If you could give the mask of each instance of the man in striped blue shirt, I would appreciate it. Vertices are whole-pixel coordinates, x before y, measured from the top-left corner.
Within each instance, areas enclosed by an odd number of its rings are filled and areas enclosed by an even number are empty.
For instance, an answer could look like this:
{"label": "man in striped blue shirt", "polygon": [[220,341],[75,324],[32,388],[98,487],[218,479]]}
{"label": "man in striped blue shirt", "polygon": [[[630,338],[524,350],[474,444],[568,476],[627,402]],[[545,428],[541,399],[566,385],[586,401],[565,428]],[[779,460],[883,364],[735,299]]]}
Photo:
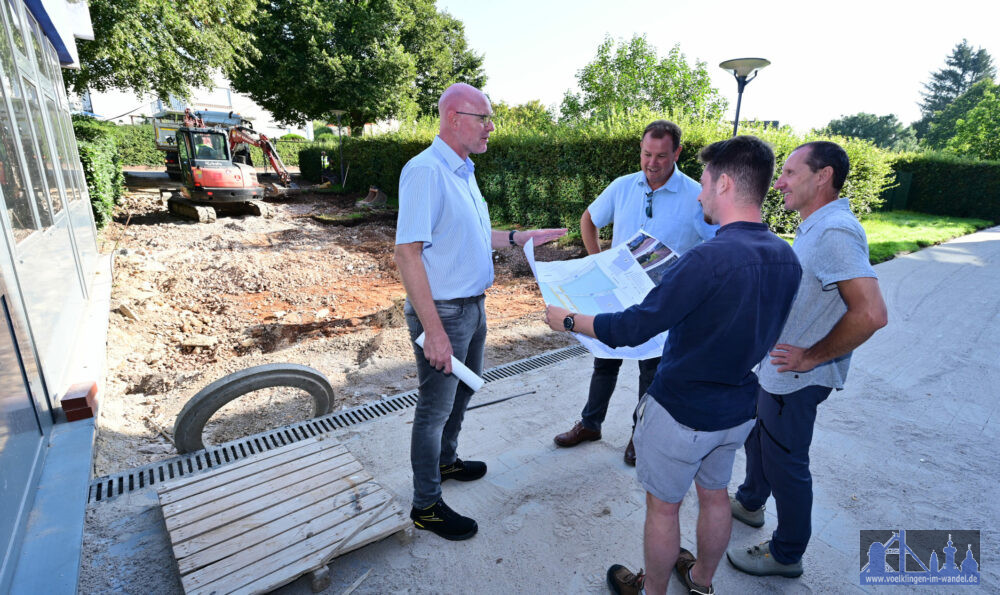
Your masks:
{"label": "man in striped blue shirt", "polygon": [[462,460],[457,457],[458,435],[472,391],[452,374],[451,359],[452,355],[478,375],[482,373],[486,335],[485,292],[494,280],[492,250],[508,246],[522,246],[533,238],[536,246],[564,235],[567,229],[549,229],[511,232],[491,230],[487,205],[478,187],[469,154],[485,153],[493,126],[491,105],[485,94],[470,85],[458,83],[448,88],[439,99],[440,129],[431,146],[410,160],[401,171],[395,257],[407,295],[404,311],[412,340],[425,333],[423,348],[413,345],[418,368],[419,394],[412,427],[411,458],[414,480],[414,494],[411,518],[417,528],[429,530],[451,541],[471,538],[479,528],[474,520],[453,512],[442,500],[440,482],[450,479],[469,482],[487,474],[485,462]]}

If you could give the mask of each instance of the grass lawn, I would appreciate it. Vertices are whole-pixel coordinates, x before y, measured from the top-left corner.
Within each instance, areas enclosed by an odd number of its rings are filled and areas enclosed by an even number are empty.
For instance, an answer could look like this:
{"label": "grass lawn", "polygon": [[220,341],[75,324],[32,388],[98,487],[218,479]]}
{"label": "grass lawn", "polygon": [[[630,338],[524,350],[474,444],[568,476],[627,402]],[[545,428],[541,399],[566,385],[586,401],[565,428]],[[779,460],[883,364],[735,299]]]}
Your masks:
{"label": "grass lawn", "polygon": [[888,260],[897,255],[912,252],[924,247],[940,243],[991,226],[992,222],[986,220],[939,216],[906,211],[892,211],[871,214],[861,221],[868,238],[870,253],[870,262],[874,264]]}

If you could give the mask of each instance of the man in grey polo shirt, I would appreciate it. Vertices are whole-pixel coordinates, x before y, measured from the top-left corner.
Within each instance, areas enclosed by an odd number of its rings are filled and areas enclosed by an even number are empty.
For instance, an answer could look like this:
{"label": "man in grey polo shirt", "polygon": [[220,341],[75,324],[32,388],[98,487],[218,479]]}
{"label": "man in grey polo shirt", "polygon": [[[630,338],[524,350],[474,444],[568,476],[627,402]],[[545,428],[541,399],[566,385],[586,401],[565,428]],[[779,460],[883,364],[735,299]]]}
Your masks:
{"label": "man in grey polo shirt", "polygon": [[449,479],[469,481],[483,477],[487,470],[484,462],[460,460],[457,456],[458,435],[472,391],[452,374],[452,355],[477,374],[482,374],[486,334],[485,291],[494,280],[492,250],[515,245],[522,246],[531,238],[537,246],[566,234],[565,228],[512,232],[491,230],[487,205],[477,185],[470,154],[484,153],[493,128],[491,103],[482,91],[460,82],[449,87],[439,99],[440,129],[431,146],[410,160],[401,171],[395,257],[407,295],[405,310],[411,340],[425,332],[424,347],[413,345],[418,369],[419,395],[412,426],[411,458],[414,480],[414,496],[411,518],[417,528],[429,530],[449,540],[470,539],[479,530],[475,520],[453,512],[442,500],[440,482]]}
{"label": "man in grey polo shirt", "polygon": [[779,523],[770,540],[759,545],[729,548],[726,556],[736,568],[749,574],[795,577],[802,574],[802,558],[811,534],[812,481],[809,469],[809,450],[818,405],[834,390],[844,386],[852,352],[887,322],[887,313],[874,270],[869,263],[868,243],[863,229],[849,209],[849,200],[839,197],[850,166],[846,152],[834,142],[818,141],[804,144],[791,152],[774,187],[783,193],[785,209],[798,211],[802,218],[793,246],[803,268],[801,285],[777,344],[759,367],[758,422],[745,442],[746,477],[730,504],[733,517],[755,528],[764,525],[764,503],[773,494]]}
{"label": "man in grey polo shirt", "polygon": [[[598,235],[599,228],[613,223],[612,247],[627,241],[641,229],[681,254],[715,236],[718,226],[706,222],[702,208],[698,201],[701,185],[680,171],[676,164],[681,152],[681,130],[675,123],[665,120],[657,120],[645,127],[640,144],[640,171],[617,178],[590,204],[581,217],[581,235],[589,255],[601,252]],[[581,419],[569,430],[554,437],[554,442],[560,447],[570,447],[601,438],[601,429],[623,360],[595,358],[587,401],[581,413]],[[660,361],[659,356],[638,361],[639,376],[638,397],[644,395],[653,379]],[[635,466],[635,449],[631,438],[624,453],[625,463]]]}

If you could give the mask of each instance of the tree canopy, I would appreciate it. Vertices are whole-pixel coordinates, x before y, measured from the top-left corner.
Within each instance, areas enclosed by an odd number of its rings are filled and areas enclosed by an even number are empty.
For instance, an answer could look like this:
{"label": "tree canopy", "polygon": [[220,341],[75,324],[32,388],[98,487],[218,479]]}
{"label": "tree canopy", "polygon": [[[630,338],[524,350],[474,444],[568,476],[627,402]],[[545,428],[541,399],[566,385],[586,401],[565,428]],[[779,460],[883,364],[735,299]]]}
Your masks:
{"label": "tree canopy", "polygon": [[163,97],[174,95],[187,97],[192,87],[213,85],[212,76],[217,69],[243,64],[255,54],[253,40],[245,31],[255,17],[256,0],[89,0],[89,10],[95,37],[94,41],[79,41],[80,70],[63,70],[67,84],[79,93],[87,90],[104,91],[111,89],[131,90],[140,95],[151,92]]}
{"label": "tree canopy", "polygon": [[922,141],[931,149],[943,149],[947,147],[949,142],[956,133],[958,121],[967,117],[968,113],[980,103],[988,91],[997,92],[1000,88],[990,79],[985,79],[978,82],[942,110],[938,111],[930,121],[929,129]]}
{"label": "tree canopy", "polygon": [[923,98],[920,105],[923,116],[914,126],[918,136],[923,137],[927,132],[936,112],[943,110],[959,97],[966,92],[976,83],[985,78],[995,78],[996,72],[992,59],[988,52],[980,47],[975,49],[963,39],[946,59],[946,67],[932,73],[930,81],[924,84],[924,89],[921,93]]}
{"label": "tree canopy", "polygon": [[[947,142],[948,149],[961,154],[982,159],[1000,160],[1000,86],[984,85],[980,99],[964,116],[955,122],[955,133]],[[980,83],[989,83],[988,79]]]}
{"label": "tree canopy", "polygon": [[414,97],[418,115],[431,116],[437,114],[437,102],[442,92],[453,83],[463,82],[481,89],[485,84],[486,77],[482,67],[484,57],[468,48],[463,23],[446,12],[440,12],[436,9],[434,0],[407,0],[410,6],[401,25],[401,42],[405,50],[415,58],[416,74],[414,84]]}
{"label": "tree canopy", "polygon": [[359,124],[402,115],[414,117],[422,113],[434,113],[438,96],[449,84],[459,81],[481,86],[485,83],[481,57],[467,48],[462,24],[451,16],[437,11],[433,0],[358,0],[350,2],[319,0],[271,0],[259,8],[259,17],[252,29],[261,53],[244,66],[238,65],[229,72],[234,89],[247,94],[283,122],[330,118],[331,110],[346,110],[348,123],[360,130]]}
{"label": "tree canopy", "polygon": [[561,107],[561,118],[570,121],[588,117],[605,118],[617,112],[627,112],[644,107],[676,117],[682,114],[690,118],[720,119],[729,103],[713,88],[704,62],[697,62],[691,67],[676,44],[664,59],[658,58],[656,49],[648,43],[646,37],[635,35],[627,42],[616,43],[609,35],[599,47],[595,58],[578,72],[577,79],[580,93],[566,92]]}
{"label": "tree canopy", "polygon": [[501,101],[492,105],[498,129],[501,133],[527,130],[542,131],[551,130],[555,124],[555,119],[552,113],[538,100],[532,100],[523,104],[511,106]]}
{"label": "tree canopy", "polygon": [[913,130],[904,126],[893,113],[883,116],[861,112],[830,121],[823,131],[827,134],[846,136],[868,140],[880,147],[900,151],[917,149],[917,142]]}

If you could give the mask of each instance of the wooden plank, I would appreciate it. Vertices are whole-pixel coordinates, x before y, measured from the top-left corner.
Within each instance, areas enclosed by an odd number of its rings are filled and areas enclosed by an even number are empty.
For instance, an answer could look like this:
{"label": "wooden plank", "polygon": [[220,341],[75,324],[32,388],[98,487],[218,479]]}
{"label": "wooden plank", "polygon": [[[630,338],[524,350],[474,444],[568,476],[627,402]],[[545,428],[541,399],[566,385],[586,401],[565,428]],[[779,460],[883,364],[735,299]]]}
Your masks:
{"label": "wooden plank", "polygon": [[329,512],[307,522],[291,528],[265,543],[259,544],[240,551],[220,562],[197,572],[181,576],[186,592],[223,592],[250,583],[262,575],[269,574],[288,565],[288,560],[296,560],[304,556],[315,560],[324,558],[316,552],[333,547],[356,529],[359,524],[367,525],[373,520],[371,512],[391,500],[391,496],[383,489],[360,500],[361,509],[360,514],[353,504]]}
{"label": "wooden plank", "polygon": [[[272,516],[271,521],[276,520],[297,509],[311,504],[312,496],[304,499],[298,494],[284,490],[289,495],[281,499],[264,496],[185,525],[170,532],[175,552],[186,553],[190,549],[190,553],[220,537],[229,534],[225,532],[217,533],[222,528],[232,526],[234,531],[242,526],[244,531],[253,529],[258,519],[266,519]],[[350,490],[355,486],[362,485],[371,480],[371,476],[361,468],[360,463],[355,462],[345,467],[356,469],[357,473],[343,477],[327,480],[330,487],[326,490],[334,495]],[[319,476],[310,481],[315,481],[322,487],[325,477]]]}
{"label": "wooden plank", "polygon": [[264,493],[267,489],[279,489],[320,473],[328,472],[355,459],[345,451],[334,457],[328,457],[328,452],[319,452],[295,461],[290,461],[275,467],[264,469],[256,476],[250,476],[226,485],[217,487],[192,497],[179,501],[165,504],[161,502],[165,517],[172,517],[183,513],[203,517],[206,510],[212,510],[229,505],[233,502],[239,500],[239,494],[246,492]]}
{"label": "wooden plank", "polygon": [[347,452],[345,447],[337,443],[329,445],[313,445],[309,447],[295,449],[291,451],[263,459],[254,465],[245,465],[235,469],[222,468],[216,473],[210,473],[194,479],[203,480],[190,483],[184,486],[176,487],[170,486],[162,492],[161,503],[169,504],[181,502],[186,499],[197,496],[220,486],[250,480],[257,474],[264,470],[295,464],[306,459],[325,456],[332,457]]}
{"label": "wooden plank", "polygon": [[254,515],[244,517],[233,523],[221,524],[215,529],[182,543],[174,542],[174,549],[182,574],[212,563],[232,553],[234,540],[238,540],[238,549],[245,549],[276,536],[291,526],[307,522],[332,509],[355,503],[364,497],[381,489],[376,483],[370,481],[348,490],[332,484],[316,490],[300,502],[289,500],[279,506],[267,508]]}
{"label": "wooden plank", "polygon": [[409,520],[394,502],[379,514],[373,515],[373,521],[352,537],[341,540],[341,544],[347,542],[348,546],[334,550],[327,550],[327,555],[322,557],[322,563],[316,564],[316,555],[322,553],[307,554],[292,561],[284,567],[257,579],[233,591],[235,595],[267,593],[309,572],[326,565],[335,558],[375,541],[381,540],[395,533],[409,525]]}
{"label": "wooden plank", "polygon": [[[175,515],[163,515],[169,531],[176,535],[178,541],[191,538],[223,523],[232,522],[267,507],[278,505],[286,500],[296,497],[302,491],[308,491],[320,485],[346,478],[354,485],[371,479],[359,462],[346,455],[335,460],[308,468],[287,476],[288,481],[277,483],[267,483],[208,502],[203,509],[191,509]],[[301,490],[290,486],[304,486]]]}
{"label": "wooden plank", "polygon": [[206,472],[195,475],[189,475],[168,480],[161,484],[161,490],[167,493],[185,486],[198,483],[204,480],[206,476],[213,476],[218,472],[229,472],[255,465],[271,457],[284,456],[298,449],[307,448],[314,448],[319,443],[329,443],[329,447],[339,445],[338,441],[329,436],[318,436],[287,445],[249,455],[245,458],[221,467],[211,469]]}

